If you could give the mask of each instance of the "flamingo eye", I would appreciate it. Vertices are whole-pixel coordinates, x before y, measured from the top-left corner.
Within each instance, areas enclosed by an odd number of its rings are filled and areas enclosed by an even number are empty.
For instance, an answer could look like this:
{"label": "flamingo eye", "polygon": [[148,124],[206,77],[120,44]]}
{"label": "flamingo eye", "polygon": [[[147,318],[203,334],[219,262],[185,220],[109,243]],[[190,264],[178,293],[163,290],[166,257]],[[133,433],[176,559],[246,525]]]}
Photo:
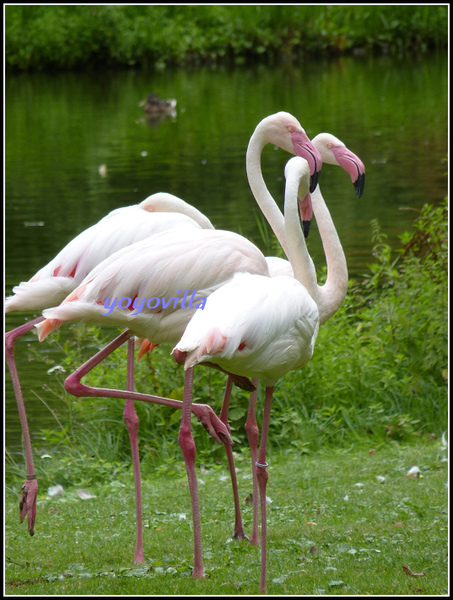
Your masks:
{"label": "flamingo eye", "polygon": [[290,134],[291,133],[294,131],[294,127],[290,125],[287,126],[287,130]]}
{"label": "flamingo eye", "polygon": [[327,145],[327,149],[331,150],[333,146],[333,145],[332,143],[328,143]]}

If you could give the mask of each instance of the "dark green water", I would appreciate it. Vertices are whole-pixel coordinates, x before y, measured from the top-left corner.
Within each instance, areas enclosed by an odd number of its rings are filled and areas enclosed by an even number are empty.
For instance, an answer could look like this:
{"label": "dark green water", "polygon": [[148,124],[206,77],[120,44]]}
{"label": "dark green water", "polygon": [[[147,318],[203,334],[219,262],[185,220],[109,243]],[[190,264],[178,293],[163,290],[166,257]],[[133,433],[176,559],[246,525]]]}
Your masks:
{"label": "dark green water", "polygon": [[[349,177],[340,169],[325,165],[319,182],[335,222],[346,253],[351,276],[358,277],[372,260],[370,221],[376,218],[394,246],[398,235],[410,227],[418,209],[426,202],[437,203],[447,194],[447,120],[448,84],[446,55],[420,59],[350,58],[274,67],[191,69],[150,73],[135,71],[18,75],[6,79],[5,114],[5,286],[7,296],[15,284],[28,279],[76,235],[115,208],[139,202],[156,191],[166,191],[178,195],[204,212],[218,228],[233,230],[252,239],[267,255],[272,251],[258,229],[259,210],[249,190],[245,172],[245,152],[250,135],[261,118],[283,109],[297,116],[311,138],[323,131],[333,133],[364,161],[367,170],[365,192],[361,200],[356,199]],[[54,423],[48,411],[32,392],[39,392],[47,377],[45,368],[37,362],[28,362],[27,342],[19,343],[16,353],[33,433]],[[283,195],[283,170],[289,155],[268,146],[263,153],[263,172],[272,195],[281,202]],[[151,92],[177,100],[177,116],[149,126],[138,103]],[[6,381],[6,440],[9,448],[20,444],[20,431],[14,397],[8,375]],[[315,225],[309,237],[309,248],[317,266],[324,263]],[[21,324],[27,315],[12,313],[6,317],[6,330]],[[105,164],[106,176],[100,176],[100,166]],[[39,344],[29,335],[30,343]]]}

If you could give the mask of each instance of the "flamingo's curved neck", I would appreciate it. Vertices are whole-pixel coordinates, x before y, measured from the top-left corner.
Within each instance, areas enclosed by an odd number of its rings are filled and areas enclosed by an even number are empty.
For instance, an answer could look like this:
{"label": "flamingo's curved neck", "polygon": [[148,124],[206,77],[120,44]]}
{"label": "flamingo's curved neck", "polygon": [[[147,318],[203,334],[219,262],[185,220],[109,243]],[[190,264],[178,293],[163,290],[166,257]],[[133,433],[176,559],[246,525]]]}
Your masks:
{"label": "flamingo's curved neck", "polygon": [[309,178],[308,170],[300,179],[296,177],[291,177],[286,181],[285,196],[284,219],[288,252],[288,257],[294,272],[295,278],[302,283],[314,301],[318,304],[318,289],[315,268],[306,246],[305,238],[302,231],[299,218],[298,207],[298,198],[299,184],[302,193],[308,194]]}
{"label": "flamingo's curved neck", "polygon": [[278,206],[267,188],[262,174],[261,165],[261,156],[263,149],[267,142],[264,131],[257,128],[250,139],[246,155],[246,167],[247,175],[250,187],[255,199],[261,210],[274,232],[286,255],[288,256],[288,251],[286,239],[285,224],[284,218]]}
{"label": "flamingo's curved neck", "polygon": [[336,312],[343,302],[347,292],[348,282],[348,273],[345,255],[338,235],[329,211],[318,186],[311,196],[313,207],[313,211],[315,216],[322,242],[327,264],[327,278],[324,286],[318,286],[318,305],[319,309],[320,325],[326,321]]}

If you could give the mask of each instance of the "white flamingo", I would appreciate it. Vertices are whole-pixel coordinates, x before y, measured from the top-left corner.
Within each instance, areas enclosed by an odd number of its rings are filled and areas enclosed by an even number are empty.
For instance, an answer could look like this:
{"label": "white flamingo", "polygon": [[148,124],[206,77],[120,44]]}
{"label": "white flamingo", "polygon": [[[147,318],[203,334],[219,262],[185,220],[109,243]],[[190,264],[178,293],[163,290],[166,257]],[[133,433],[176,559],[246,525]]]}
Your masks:
{"label": "white flamingo", "polygon": [[[165,193],[155,193],[136,205],[116,209],[92,226],[82,232],[70,242],[45,266],[28,281],[13,287],[13,295],[6,299],[4,312],[42,310],[60,302],[81,283],[87,274],[100,262],[121,248],[177,225],[198,228],[215,229],[208,218],[194,207],[173,195]],[[29,532],[33,536],[36,513],[36,500],[38,488],[34,467],[31,443],[23,397],[16,365],[14,359],[14,346],[18,339],[32,329],[34,325],[43,320],[42,315],[5,334],[5,354],[17,402],[23,434],[27,467],[26,482],[22,488],[22,495],[20,503],[20,517],[21,523],[27,514]],[[132,401],[126,400],[124,417],[130,437],[134,466],[137,507],[137,543],[134,562],[143,562],[141,515],[140,482],[137,435],[138,419]],[[128,372],[128,387],[133,384],[133,372]],[[133,354],[132,341],[128,351]],[[133,360],[129,367],[133,369]]]}
{"label": "white flamingo", "polygon": [[[212,363],[233,374],[260,379],[266,384],[266,396],[261,439],[257,465],[262,521],[262,549],[260,591],[266,592],[266,485],[268,477],[265,461],[271,402],[275,383],[289,371],[299,369],[311,359],[319,327],[318,292],[314,266],[307,250],[298,215],[298,189],[305,198],[309,188],[309,166],[303,158],[295,157],[288,162],[285,171],[286,182],[285,199],[285,230],[288,255],[295,277],[279,276],[271,278],[249,273],[240,273],[210,296],[205,309],[197,312],[187,326],[181,339],[173,350],[176,360],[185,366],[186,375],[180,434],[179,439],[185,458],[194,517],[194,529],[200,534],[199,506],[195,466],[195,448],[190,425],[193,367],[204,362]],[[201,547],[197,550],[201,556]]]}
{"label": "white flamingo", "polygon": [[[201,227],[213,229],[211,222],[198,210],[170,194],[155,194],[138,205],[115,210],[95,225],[81,233],[64,248],[59,254],[27,282],[23,282],[13,289],[14,295],[6,299],[5,312],[17,310],[40,310],[62,301],[78,285],[94,266],[120,248],[180,223],[194,224],[191,219]],[[23,434],[27,466],[27,479],[22,489],[21,508],[21,523],[28,514],[28,529],[33,536],[36,514],[36,501],[38,486],[35,473],[29,432],[24,402],[14,358],[14,346],[17,340],[43,319],[39,317],[7,333],[5,339],[5,353],[17,401]],[[304,155],[311,160],[313,185],[316,181],[321,164],[320,157],[310,145],[308,138],[296,119],[287,113],[278,113],[265,119],[251,141],[257,141],[261,149],[254,161],[260,171],[259,154],[266,143],[273,143],[289,151]],[[132,403],[126,401],[124,416],[128,429],[133,453],[134,471],[139,474],[137,437],[138,419]],[[142,551],[136,549],[136,561],[142,561]],[[129,384],[133,381],[133,374],[128,372]],[[130,342],[129,353],[134,352]],[[133,362],[129,361],[131,369]]]}
{"label": "white flamingo", "polygon": [[[317,288],[320,325],[326,322],[340,307],[347,291],[348,277],[346,259],[333,222],[318,185],[316,189],[311,195],[311,202],[305,197],[299,204],[305,235],[308,235],[308,228],[312,217],[311,204],[313,207],[327,262],[327,278],[324,284]],[[342,141],[328,133],[320,133],[311,141],[320,154],[323,163],[340,166],[350,174],[358,199],[363,195],[365,177],[365,167],[360,158],[349,150]],[[284,217],[265,185],[264,181],[254,163],[253,152],[247,155],[248,172],[256,175],[248,180],[260,207],[285,251],[287,247]],[[258,493],[255,467],[258,448],[259,432],[256,420],[256,405],[257,395],[256,390],[251,395],[245,426],[252,455],[253,489],[253,518],[250,544],[259,545],[258,519]],[[290,261],[278,257],[266,257],[271,278],[280,275],[295,276]],[[221,420],[228,425],[228,411],[232,382],[228,382],[222,409]],[[234,477],[234,465],[230,465],[230,471]],[[257,388],[257,380],[251,381]]]}

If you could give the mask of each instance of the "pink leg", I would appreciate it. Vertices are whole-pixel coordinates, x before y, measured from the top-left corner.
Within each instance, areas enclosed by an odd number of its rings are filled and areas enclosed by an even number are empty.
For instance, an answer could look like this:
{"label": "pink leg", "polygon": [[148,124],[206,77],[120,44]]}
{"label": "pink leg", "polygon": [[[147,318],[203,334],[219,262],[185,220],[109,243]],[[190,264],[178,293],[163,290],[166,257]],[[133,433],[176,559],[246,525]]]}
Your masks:
{"label": "pink leg", "polygon": [[44,320],[42,316],[31,321],[5,334],[5,354],[8,367],[11,377],[18,408],[23,436],[26,458],[27,472],[26,481],[22,488],[22,494],[20,502],[20,522],[22,523],[27,514],[28,520],[28,529],[31,536],[34,536],[34,525],[36,517],[36,502],[38,490],[38,485],[34,469],[32,448],[25,407],[18,374],[14,359],[14,345],[18,338],[33,329],[35,325]]}
{"label": "pink leg", "polygon": [[265,461],[268,432],[270,420],[270,412],[273,395],[273,387],[267,387],[266,392],[262,431],[258,460],[256,464],[257,468],[257,476],[260,493],[261,519],[261,551],[262,549],[261,559],[260,593],[266,593],[266,566],[267,544],[267,517],[266,494],[266,489],[268,478],[268,474],[266,469],[267,465]]}
{"label": "pink leg", "polygon": [[[230,445],[225,445],[233,492],[235,512],[235,520],[233,538],[240,539],[248,539],[244,532],[241,516],[238,487],[232,448]],[[223,403],[219,417],[228,429],[230,431],[228,420],[228,414],[233,383],[233,379],[229,376],[227,380]]]}
{"label": "pink leg", "polygon": [[191,431],[191,424],[193,373],[193,367],[186,370],[183,402],[180,431],[178,440],[184,456],[188,478],[192,509],[194,541],[194,567],[192,576],[196,578],[205,578],[202,557],[201,530],[201,524],[197,482],[195,467],[195,461],[196,449],[194,440]]}
{"label": "pink leg", "polygon": [[[126,402],[123,417],[127,427],[129,434],[133,464],[136,506],[136,545],[134,559],[135,564],[144,562],[143,543],[142,503],[141,484],[140,461],[138,443],[138,435],[139,419],[134,407],[134,401],[128,399]],[[127,383],[127,391],[133,391],[134,387],[134,341],[131,337],[128,341]]]}
{"label": "pink leg", "polygon": [[[183,402],[157,396],[129,391],[119,390],[104,388],[96,388],[84,385],[80,380],[84,376],[103,360],[124,343],[134,334],[128,329],[80,367],[71,375],[65,380],[65,387],[68,392],[77,397],[97,397],[120,398],[159,404],[169,406],[178,410],[182,410]],[[227,428],[215,414],[210,406],[203,404],[192,404],[192,412],[202,424],[210,435],[219,443],[224,443],[233,444],[232,440]]]}
{"label": "pink leg", "polygon": [[253,511],[252,532],[250,540],[251,545],[260,546],[259,535],[259,495],[257,475],[257,458],[259,435],[259,431],[256,419],[256,409],[258,389],[258,379],[253,379],[252,383],[255,387],[255,391],[251,393],[250,398],[249,405],[245,427],[249,442],[251,452],[253,483]]}

